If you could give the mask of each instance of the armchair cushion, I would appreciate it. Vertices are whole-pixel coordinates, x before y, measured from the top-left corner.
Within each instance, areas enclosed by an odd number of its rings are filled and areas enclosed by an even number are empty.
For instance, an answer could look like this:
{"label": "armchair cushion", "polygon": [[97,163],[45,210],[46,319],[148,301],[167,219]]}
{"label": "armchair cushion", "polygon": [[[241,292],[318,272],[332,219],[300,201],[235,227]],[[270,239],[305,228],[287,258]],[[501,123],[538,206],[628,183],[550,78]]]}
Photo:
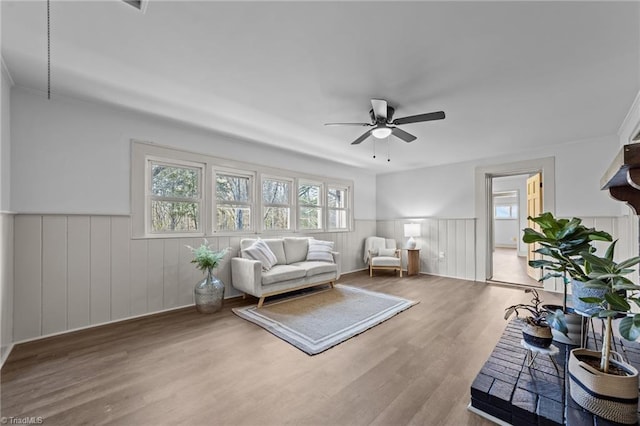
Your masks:
{"label": "armchair cushion", "polygon": [[380,256],[391,257],[396,255],[396,249],[388,248],[382,248],[378,250],[378,255]]}
{"label": "armchair cushion", "polygon": [[378,257],[373,257],[371,260],[371,266],[400,266],[400,262],[401,262],[400,258],[392,256],[389,257],[385,256],[376,256]]}

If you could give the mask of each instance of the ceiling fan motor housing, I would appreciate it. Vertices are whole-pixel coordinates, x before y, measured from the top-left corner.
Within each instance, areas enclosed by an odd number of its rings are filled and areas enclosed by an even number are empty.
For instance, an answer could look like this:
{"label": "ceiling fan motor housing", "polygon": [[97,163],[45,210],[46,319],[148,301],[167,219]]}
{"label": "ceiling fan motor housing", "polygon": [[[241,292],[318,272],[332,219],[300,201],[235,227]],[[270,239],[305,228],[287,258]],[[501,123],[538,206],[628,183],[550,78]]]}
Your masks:
{"label": "ceiling fan motor housing", "polygon": [[372,123],[376,124],[380,122],[381,123],[390,123],[392,120],[395,109],[392,107],[387,105],[387,116],[385,121],[381,117],[380,120],[377,120],[373,109],[372,108],[369,112]]}

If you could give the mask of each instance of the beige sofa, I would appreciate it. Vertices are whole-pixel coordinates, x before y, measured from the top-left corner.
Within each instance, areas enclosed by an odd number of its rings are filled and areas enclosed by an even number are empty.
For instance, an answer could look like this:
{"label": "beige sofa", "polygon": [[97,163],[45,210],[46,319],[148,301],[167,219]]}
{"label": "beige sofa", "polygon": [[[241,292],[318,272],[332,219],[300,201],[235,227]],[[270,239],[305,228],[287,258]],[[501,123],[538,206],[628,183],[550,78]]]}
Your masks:
{"label": "beige sofa", "polygon": [[245,250],[254,244],[256,239],[242,239],[240,257],[231,258],[232,276],[232,286],[245,294],[249,294],[259,298],[258,307],[262,307],[266,297],[284,293],[299,289],[325,284],[333,285],[340,276],[340,254],[334,251],[330,252],[331,261],[307,260],[310,238],[294,237],[263,239],[277,260],[276,264],[266,271],[260,261],[247,258]]}

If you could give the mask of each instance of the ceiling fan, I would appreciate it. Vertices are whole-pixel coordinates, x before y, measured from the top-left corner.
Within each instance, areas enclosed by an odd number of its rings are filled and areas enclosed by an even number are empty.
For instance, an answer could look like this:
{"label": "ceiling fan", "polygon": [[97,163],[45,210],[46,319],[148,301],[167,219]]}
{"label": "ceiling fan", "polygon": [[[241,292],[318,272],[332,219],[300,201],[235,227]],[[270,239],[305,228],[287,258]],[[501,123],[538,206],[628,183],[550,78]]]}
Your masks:
{"label": "ceiling fan", "polygon": [[369,112],[371,119],[371,123],[325,123],[325,125],[339,125],[366,126],[373,127],[350,144],[359,144],[371,135],[379,139],[385,138],[392,134],[397,137],[408,143],[416,139],[415,136],[394,126],[412,123],[436,120],[445,119],[445,113],[441,111],[416,115],[393,119],[395,109],[387,104],[387,101],[378,99],[371,99],[372,108]]}

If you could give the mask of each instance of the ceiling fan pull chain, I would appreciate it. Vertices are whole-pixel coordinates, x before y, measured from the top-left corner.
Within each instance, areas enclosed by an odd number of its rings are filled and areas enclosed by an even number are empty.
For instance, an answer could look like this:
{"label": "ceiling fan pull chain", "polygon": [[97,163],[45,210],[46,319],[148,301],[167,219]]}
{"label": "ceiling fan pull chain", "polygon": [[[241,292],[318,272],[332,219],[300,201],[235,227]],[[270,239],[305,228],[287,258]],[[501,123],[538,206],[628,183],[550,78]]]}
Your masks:
{"label": "ceiling fan pull chain", "polygon": [[373,143],[373,159],[377,158],[376,157],[376,142],[374,138]]}
{"label": "ceiling fan pull chain", "polygon": [[387,162],[390,162],[390,139],[388,135],[387,140]]}
{"label": "ceiling fan pull chain", "polygon": [[50,29],[50,0],[47,0],[47,96],[49,101],[51,98],[51,47],[50,49],[51,44]]}

